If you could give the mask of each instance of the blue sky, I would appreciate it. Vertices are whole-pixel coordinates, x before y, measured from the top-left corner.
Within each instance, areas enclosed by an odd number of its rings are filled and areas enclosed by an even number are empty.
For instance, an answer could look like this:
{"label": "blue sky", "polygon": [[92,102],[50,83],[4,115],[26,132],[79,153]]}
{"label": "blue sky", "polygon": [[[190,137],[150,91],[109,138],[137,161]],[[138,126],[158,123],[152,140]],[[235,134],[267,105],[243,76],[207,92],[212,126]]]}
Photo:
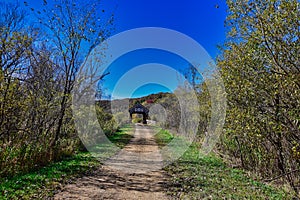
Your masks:
{"label": "blue sky", "polygon": [[[195,40],[204,47],[207,52],[214,58],[218,55],[217,45],[221,45],[225,39],[225,32],[224,23],[227,8],[224,0],[172,0],[108,0],[102,0],[103,9],[108,13],[113,12],[115,17],[114,27],[115,26],[114,34],[134,28],[145,27],[161,27],[175,30],[187,35]],[[132,97],[132,91],[126,91],[126,87],[123,87],[122,91],[115,91],[114,89],[118,80],[133,68],[143,64],[152,63],[160,63],[171,67],[181,72],[190,64],[187,61],[169,52],[165,52],[151,49],[146,49],[139,51],[131,52],[117,59],[109,68],[110,73],[102,83],[105,90],[106,94],[110,95],[114,92],[116,98]],[[177,83],[170,83],[171,88],[167,88],[154,82],[153,84],[141,85],[140,88],[133,93],[133,97],[143,96],[148,94],[160,92],[173,91]],[[37,8],[42,4],[42,0],[26,0],[31,7]],[[166,77],[166,79],[174,81],[174,79]]]}
{"label": "blue sky", "polygon": [[112,8],[112,5],[117,5],[115,16],[116,33],[133,28],[150,26],[159,27],[170,28],[188,35],[199,42],[208,52],[212,57],[216,57],[217,51],[216,45],[221,44],[225,38],[225,33],[224,22],[226,15],[226,5],[225,0],[150,0],[107,0],[103,2],[105,6]]}
{"label": "blue sky", "polygon": [[[188,0],[184,1],[180,0],[175,1],[167,0],[153,0],[149,1],[143,0],[122,0],[116,1],[112,0],[103,2],[105,3],[109,2],[111,9],[115,8],[112,2],[116,2],[117,6],[115,12],[115,19],[116,33],[135,28],[142,27],[162,27],[172,29],[178,31],[187,35],[195,40],[204,47],[207,52],[214,58],[217,56],[218,52],[217,46],[223,43],[225,39],[225,34],[224,21],[226,17],[226,5],[224,0]],[[104,87],[109,95],[114,91],[115,98],[124,98],[131,94],[128,90],[127,92],[123,86],[123,91],[115,92],[112,86],[116,84],[116,81],[126,74],[129,70],[139,65],[149,63],[160,63],[171,67],[181,72],[190,64],[188,62],[171,53],[155,50],[148,50],[132,52],[124,56],[114,62],[109,69],[111,73],[104,82]],[[142,85],[132,96],[135,97],[141,96],[162,91],[174,91],[174,87],[168,88],[155,84]]]}

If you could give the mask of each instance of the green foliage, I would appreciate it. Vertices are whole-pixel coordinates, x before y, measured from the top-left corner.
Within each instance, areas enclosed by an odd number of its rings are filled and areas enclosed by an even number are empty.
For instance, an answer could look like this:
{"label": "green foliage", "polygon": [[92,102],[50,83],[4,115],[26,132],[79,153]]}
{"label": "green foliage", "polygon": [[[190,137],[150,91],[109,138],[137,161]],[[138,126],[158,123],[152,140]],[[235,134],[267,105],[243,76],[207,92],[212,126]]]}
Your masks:
{"label": "green foliage", "polygon": [[167,116],[166,117],[166,121],[163,123],[161,123],[162,128],[164,128],[168,129],[169,128],[178,129],[180,124],[181,115],[180,114],[180,107],[179,102],[175,95],[174,94],[166,93],[164,94],[159,94],[159,97],[161,98],[157,98],[156,102],[162,106],[166,111]]}
{"label": "green foliage", "polygon": [[[83,59],[81,56],[85,51],[86,55],[90,49],[82,49],[82,42],[86,42],[85,47],[96,45],[101,38],[107,37],[108,31],[102,27],[102,23],[96,19],[94,6],[71,5],[71,1],[58,1],[61,5],[48,4],[47,9],[43,9],[43,15],[35,15],[50,19],[41,21],[32,29],[30,20],[25,19],[28,13],[17,4],[1,2],[0,7],[0,112],[0,177],[7,177],[37,169],[61,158],[73,155],[80,147],[80,141],[75,130],[71,107],[71,92],[73,88],[75,75]],[[113,119],[108,122],[103,122],[108,132],[116,129]],[[97,30],[91,33],[91,27],[95,29],[97,25]]]}
{"label": "green foliage", "polygon": [[96,112],[99,124],[102,129],[107,136],[110,136],[115,133],[115,132],[118,128],[118,127],[115,120],[111,114],[104,112],[102,108],[101,107],[96,105]]}
{"label": "green foliage", "polygon": [[159,147],[161,148],[168,144],[174,137],[168,130],[161,129],[155,134],[154,138],[155,136],[155,140]]}
{"label": "green foliage", "polygon": [[63,183],[72,177],[79,176],[84,174],[88,174],[98,166],[100,165],[100,162],[95,159],[88,153],[80,153],[71,157],[67,158],[60,162],[54,163],[45,167],[44,167],[37,171],[33,171],[27,174],[15,176],[11,178],[0,178],[0,199],[17,199],[44,198],[48,197],[52,195],[54,190],[60,189],[62,183]]}
{"label": "green foliage", "polygon": [[132,123],[142,123],[143,121],[143,119],[138,117],[136,117],[132,119]]}
{"label": "green foliage", "polygon": [[129,113],[119,112],[118,112],[114,114],[114,118],[117,124],[117,127],[121,127],[129,123],[130,119],[129,118]]}
{"label": "green foliage", "polygon": [[300,178],[299,180],[300,161],[298,156],[299,148],[296,144],[300,143],[299,137],[300,133],[299,114],[300,93],[299,42],[299,1],[294,0],[250,1],[234,1],[228,0],[229,14],[227,18],[227,24],[230,29],[228,33],[228,40],[224,48],[223,53],[218,62],[226,88],[229,107],[226,120],[225,131],[222,140],[223,149],[232,156],[238,158],[242,167],[256,172],[263,177],[270,178],[278,176],[285,179],[295,191],[299,191]]}
{"label": "green foliage", "polygon": [[173,198],[178,199],[251,199],[292,199],[293,196],[284,191],[263,183],[256,181],[250,177],[243,171],[227,167],[221,159],[212,154],[204,157],[199,157],[199,145],[194,143],[190,147],[180,159],[167,167],[165,169],[167,173],[171,178],[171,179],[168,185],[168,189],[167,193]]}
{"label": "green foliage", "polygon": [[107,138],[110,140],[110,141],[120,148],[122,148],[127,145],[132,138],[133,138],[134,130],[133,126],[131,125],[126,125],[116,131],[114,134]]}
{"label": "green foliage", "polygon": [[[64,157],[62,161],[51,164],[41,168],[38,170],[32,171],[26,174],[22,174],[12,177],[0,178],[0,199],[25,199],[38,198],[38,199],[51,197],[53,195],[53,191],[61,189],[63,185],[68,183],[75,178],[83,175],[92,174],[95,169],[101,165],[99,159],[94,158],[90,153],[86,152],[80,152],[75,155]],[[117,132],[109,137],[108,138],[112,143],[116,145],[120,148],[123,148],[129,142],[132,137],[133,133],[133,127],[130,125],[126,125],[118,130]],[[107,159],[110,155],[102,155],[102,158]],[[16,152],[15,149],[11,151]],[[38,154],[41,152],[35,152]]]}

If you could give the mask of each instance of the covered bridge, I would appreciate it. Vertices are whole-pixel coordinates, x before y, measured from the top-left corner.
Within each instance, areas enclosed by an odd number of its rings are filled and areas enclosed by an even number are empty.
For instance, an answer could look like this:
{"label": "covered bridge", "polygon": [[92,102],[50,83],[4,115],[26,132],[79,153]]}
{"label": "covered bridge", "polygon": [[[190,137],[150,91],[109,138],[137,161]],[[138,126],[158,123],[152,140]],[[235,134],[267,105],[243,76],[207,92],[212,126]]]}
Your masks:
{"label": "covered bridge", "polygon": [[147,121],[146,121],[148,117],[149,111],[149,109],[148,109],[144,106],[139,103],[136,104],[132,107],[129,109],[130,117],[132,120],[132,115],[135,114],[142,114],[143,116],[143,124],[147,124]]}

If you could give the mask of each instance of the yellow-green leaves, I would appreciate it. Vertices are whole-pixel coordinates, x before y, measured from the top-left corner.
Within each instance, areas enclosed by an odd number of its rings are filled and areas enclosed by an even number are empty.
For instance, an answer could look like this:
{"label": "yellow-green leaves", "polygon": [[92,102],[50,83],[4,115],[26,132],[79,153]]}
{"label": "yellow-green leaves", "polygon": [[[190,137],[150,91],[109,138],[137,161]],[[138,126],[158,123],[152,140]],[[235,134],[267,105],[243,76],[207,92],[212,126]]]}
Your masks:
{"label": "yellow-green leaves", "polygon": [[298,191],[296,186],[300,181],[298,173],[288,173],[292,169],[300,169],[300,161],[293,141],[300,143],[299,137],[300,133],[298,119],[300,115],[299,109],[300,97],[299,93],[300,89],[299,42],[299,24],[300,19],[299,2],[295,0],[249,1],[234,1],[228,0],[229,14],[227,18],[227,24],[230,28],[228,40],[218,65],[222,73],[225,84],[229,106],[223,141],[227,151],[238,157],[243,167],[259,172],[262,176],[271,177],[287,173],[289,175],[283,176],[294,190]]}

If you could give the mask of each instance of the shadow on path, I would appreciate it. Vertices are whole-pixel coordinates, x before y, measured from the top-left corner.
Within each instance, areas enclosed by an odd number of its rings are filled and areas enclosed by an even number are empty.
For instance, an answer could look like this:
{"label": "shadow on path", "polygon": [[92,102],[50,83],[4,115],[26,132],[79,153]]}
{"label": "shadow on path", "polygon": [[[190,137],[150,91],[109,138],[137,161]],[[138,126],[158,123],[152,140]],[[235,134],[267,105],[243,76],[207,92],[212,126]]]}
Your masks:
{"label": "shadow on path", "polygon": [[61,192],[55,195],[54,199],[135,199],[156,199],[163,200],[169,198],[163,193],[167,190],[166,178],[161,170],[162,166],[162,157],[153,136],[154,132],[150,127],[146,126],[136,125],[134,136],[127,146],[114,156],[106,161],[103,166],[99,169],[91,176],[87,176],[77,179],[75,183],[73,184],[66,185]]}

